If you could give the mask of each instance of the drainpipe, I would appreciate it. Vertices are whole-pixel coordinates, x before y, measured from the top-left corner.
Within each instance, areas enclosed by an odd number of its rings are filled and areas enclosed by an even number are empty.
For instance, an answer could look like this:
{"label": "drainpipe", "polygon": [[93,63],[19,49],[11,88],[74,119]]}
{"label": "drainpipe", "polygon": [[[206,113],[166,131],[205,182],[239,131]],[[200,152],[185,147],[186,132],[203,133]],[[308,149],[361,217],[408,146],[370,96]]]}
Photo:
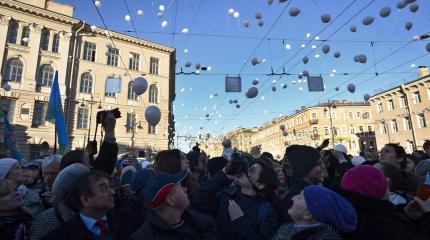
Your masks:
{"label": "drainpipe", "polygon": [[69,125],[70,111],[70,107],[72,100],[71,92],[73,79],[75,78],[75,72],[74,74],[75,64],[76,52],[77,38],[80,31],[82,31],[86,24],[85,20],[84,22],[83,20],[82,25],[75,33],[74,36],[74,42],[72,56],[71,67],[71,71],[69,85],[68,87],[69,91],[69,96],[66,98],[68,99],[66,107],[66,127],[70,126]]}

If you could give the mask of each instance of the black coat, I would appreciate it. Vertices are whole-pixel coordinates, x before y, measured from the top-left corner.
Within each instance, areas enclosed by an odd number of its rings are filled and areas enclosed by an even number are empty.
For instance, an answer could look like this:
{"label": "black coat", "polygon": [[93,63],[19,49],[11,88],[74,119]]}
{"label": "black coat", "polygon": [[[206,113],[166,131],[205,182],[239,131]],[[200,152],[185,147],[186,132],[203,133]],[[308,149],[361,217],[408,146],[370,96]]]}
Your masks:
{"label": "black coat", "polygon": [[356,231],[344,237],[347,239],[355,239],[378,240],[382,239],[397,240],[418,240],[430,238],[430,234],[424,237],[425,232],[420,232],[418,226],[420,224],[423,230],[429,232],[430,225],[429,213],[425,215],[418,221],[418,225],[409,220],[403,213],[399,211],[397,207],[389,201],[366,197],[350,191],[342,190],[338,192],[348,200],[349,200],[356,210],[358,222]]}
{"label": "black coat", "polygon": [[[279,226],[278,221],[278,215],[272,204],[259,197],[253,197],[242,194],[237,187],[233,187],[227,188],[231,182],[227,177],[224,172],[220,171],[205,183],[201,187],[192,201],[193,208],[199,211],[210,214],[216,218],[216,228],[217,239],[244,239],[248,240],[259,239],[272,239]],[[228,209],[229,200],[234,200],[240,207],[245,215],[233,221],[230,220]]]}
{"label": "black coat", "polygon": [[118,147],[116,143],[112,143],[105,141],[104,140],[100,148],[100,151],[97,157],[92,164],[92,165],[94,169],[102,171],[106,173],[110,176],[112,173],[115,167],[117,159],[118,151]]}
{"label": "black coat", "polygon": [[197,212],[190,209],[187,209],[182,216],[184,221],[182,225],[178,227],[173,227],[161,218],[153,211],[149,210],[147,214],[147,221],[132,235],[131,240],[144,240],[148,239],[155,240],[211,240],[215,238],[214,229],[214,223],[212,218],[208,215]]}
{"label": "black coat", "polygon": [[[128,240],[130,237],[138,228],[137,220],[129,216],[133,216],[127,211],[115,210],[107,214],[107,218],[109,235],[111,240]],[[79,215],[76,216],[66,223],[57,228],[41,239],[46,240],[95,240],[95,238],[91,232],[87,229],[85,225],[82,221]]]}

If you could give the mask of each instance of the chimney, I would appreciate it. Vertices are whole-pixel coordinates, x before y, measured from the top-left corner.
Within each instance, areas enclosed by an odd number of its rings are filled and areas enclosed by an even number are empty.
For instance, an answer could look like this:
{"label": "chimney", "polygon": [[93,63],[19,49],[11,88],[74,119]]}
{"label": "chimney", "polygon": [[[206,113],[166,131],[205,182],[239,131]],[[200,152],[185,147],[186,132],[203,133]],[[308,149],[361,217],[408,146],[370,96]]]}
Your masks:
{"label": "chimney", "polygon": [[419,71],[419,78],[421,78],[425,76],[429,75],[429,70],[427,66],[420,66],[418,67]]}

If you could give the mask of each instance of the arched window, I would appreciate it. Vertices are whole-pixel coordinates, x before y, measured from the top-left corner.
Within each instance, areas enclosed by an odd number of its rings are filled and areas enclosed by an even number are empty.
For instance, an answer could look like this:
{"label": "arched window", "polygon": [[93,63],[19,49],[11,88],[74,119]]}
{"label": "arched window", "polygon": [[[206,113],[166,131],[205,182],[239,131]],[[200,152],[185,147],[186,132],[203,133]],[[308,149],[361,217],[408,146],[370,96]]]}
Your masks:
{"label": "arched window", "polygon": [[152,103],[158,103],[158,89],[156,85],[154,84],[152,84],[149,89],[149,102]]}
{"label": "arched window", "polygon": [[6,81],[21,82],[23,69],[23,65],[21,61],[17,58],[13,58],[8,60],[4,78]]}
{"label": "arched window", "polygon": [[87,73],[82,74],[80,84],[80,91],[81,93],[85,93],[89,94],[92,93],[93,78],[92,78],[91,74],[87,72]]}
{"label": "arched window", "polygon": [[137,100],[137,95],[133,90],[133,82],[131,82],[133,81],[129,82],[128,87],[128,99],[131,100]]}
{"label": "arched window", "polygon": [[16,44],[17,39],[18,31],[19,26],[17,22],[13,20],[12,22],[11,20],[9,27],[9,31],[8,42]]}
{"label": "arched window", "polygon": [[53,83],[54,74],[54,70],[52,66],[48,64],[45,64],[40,67],[38,79],[38,85],[41,86],[46,86],[51,87]]}

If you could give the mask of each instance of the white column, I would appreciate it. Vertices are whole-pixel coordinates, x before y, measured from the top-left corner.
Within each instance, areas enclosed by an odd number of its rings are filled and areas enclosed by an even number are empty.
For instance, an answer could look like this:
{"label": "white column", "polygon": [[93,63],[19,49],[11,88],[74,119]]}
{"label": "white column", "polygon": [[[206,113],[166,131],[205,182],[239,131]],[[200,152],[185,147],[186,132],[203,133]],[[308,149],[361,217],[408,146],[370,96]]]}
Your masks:
{"label": "white column", "polygon": [[[1,33],[5,33],[7,36],[8,31],[9,23],[12,17],[0,16],[0,31]],[[7,38],[8,37],[4,36],[0,38],[0,56],[1,62],[0,69],[4,68],[1,66],[7,62],[5,61],[3,61]],[[0,83],[2,80],[2,76],[0,73]]]}

